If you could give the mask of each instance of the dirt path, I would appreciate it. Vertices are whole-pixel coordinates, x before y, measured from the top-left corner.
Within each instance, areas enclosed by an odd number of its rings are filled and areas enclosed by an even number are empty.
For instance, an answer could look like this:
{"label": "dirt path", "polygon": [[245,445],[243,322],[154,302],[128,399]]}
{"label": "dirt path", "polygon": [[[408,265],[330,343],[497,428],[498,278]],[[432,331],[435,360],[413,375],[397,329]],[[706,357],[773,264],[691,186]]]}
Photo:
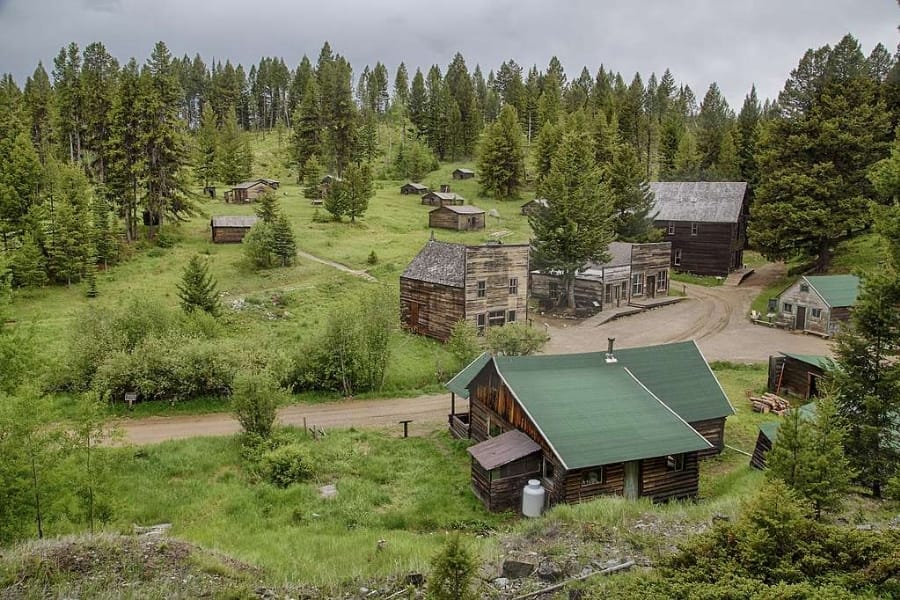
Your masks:
{"label": "dirt path", "polygon": [[303,258],[317,262],[364,279],[371,282],[377,282],[377,279],[365,271],[363,270],[356,270],[340,263],[319,257],[301,250],[297,250],[297,255]]}
{"label": "dirt path", "polygon": [[[278,420],[281,424],[303,426],[305,417],[308,427],[317,426],[325,429],[357,427],[383,428],[402,436],[402,426],[398,421],[410,419],[409,431],[411,435],[422,435],[445,423],[451,407],[450,394],[437,394],[413,398],[343,401],[330,403],[293,405],[279,409]],[[211,436],[230,435],[240,431],[240,426],[227,412],[203,415],[170,417],[154,417],[130,420],[119,420],[115,424],[124,434],[124,442],[140,445],[198,436]],[[457,411],[468,411],[468,402],[457,398]]]}

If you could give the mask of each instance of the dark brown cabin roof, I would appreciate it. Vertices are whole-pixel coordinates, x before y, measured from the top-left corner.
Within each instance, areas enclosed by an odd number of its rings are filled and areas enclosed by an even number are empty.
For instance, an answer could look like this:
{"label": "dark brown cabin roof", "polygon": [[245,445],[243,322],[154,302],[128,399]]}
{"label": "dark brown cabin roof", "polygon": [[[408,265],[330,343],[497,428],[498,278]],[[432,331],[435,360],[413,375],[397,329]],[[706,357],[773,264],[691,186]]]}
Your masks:
{"label": "dark brown cabin roof", "polygon": [[424,184],[413,182],[409,182],[402,186],[403,187],[410,187],[414,189],[421,190],[427,190],[428,188]]}
{"label": "dark brown cabin roof", "polygon": [[652,182],[649,187],[654,194],[654,207],[651,211],[656,221],[682,221],[720,223],[738,223],[747,190],[747,182]]}
{"label": "dark brown cabin roof", "polygon": [[467,449],[468,453],[486,470],[494,469],[539,451],[542,448],[524,433],[518,430],[512,430],[479,443]]}
{"label": "dark brown cabin roof", "polygon": [[254,216],[217,216],[211,218],[211,226],[214,228],[220,227],[251,228],[258,220],[258,218]]}
{"label": "dark brown cabin roof", "polygon": [[261,180],[248,180],[235,185],[232,189],[248,189],[254,186],[261,184],[268,185],[267,181]]}
{"label": "dark brown cabin roof", "polygon": [[474,171],[470,169],[464,168],[458,168],[453,171],[456,172],[466,174],[474,174]]}
{"label": "dark brown cabin roof", "polygon": [[449,210],[458,214],[483,214],[486,212],[484,210],[474,206],[468,205],[462,205],[456,206],[450,205],[447,205],[437,208],[430,212],[444,209]]}
{"label": "dark brown cabin roof", "polygon": [[454,287],[464,288],[465,275],[466,247],[463,245],[430,240],[411,262],[401,276],[405,278]]}

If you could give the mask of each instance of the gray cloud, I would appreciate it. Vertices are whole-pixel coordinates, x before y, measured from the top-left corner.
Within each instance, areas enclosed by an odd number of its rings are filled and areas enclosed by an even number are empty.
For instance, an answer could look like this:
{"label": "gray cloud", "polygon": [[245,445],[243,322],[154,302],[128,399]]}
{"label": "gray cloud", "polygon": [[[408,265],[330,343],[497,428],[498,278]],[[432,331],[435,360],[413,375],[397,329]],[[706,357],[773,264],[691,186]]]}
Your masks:
{"label": "gray cloud", "polygon": [[678,81],[689,84],[700,98],[712,81],[716,81],[736,109],[754,82],[762,97],[774,97],[806,48],[837,42],[847,32],[855,34],[867,52],[880,41],[892,51],[897,43],[898,10],[894,0],[791,0],[669,0],[625,0],[552,2],[548,0],[458,0],[452,3],[405,0],[366,3],[349,1],[227,0],[0,0],[0,71],[12,72],[21,83],[40,59],[48,66],[60,47],[72,40],[82,46],[100,40],[122,61],[133,55],[143,62],[157,40],[164,39],[175,55],[200,53],[206,61],[229,59],[249,65],[264,55],[281,56],[293,67],[305,53],[314,61],[325,39],[359,69],[380,59],[392,70],[402,60],[412,67],[439,64],[444,69],[456,51],[462,52],[471,70],[478,62],[486,73],[511,57],[525,68],[535,64],[542,68],[556,54],[572,79],[586,66],[593,75],[601,64],[622,73],[629,82],[636,71],[645,78],[670,68]]}

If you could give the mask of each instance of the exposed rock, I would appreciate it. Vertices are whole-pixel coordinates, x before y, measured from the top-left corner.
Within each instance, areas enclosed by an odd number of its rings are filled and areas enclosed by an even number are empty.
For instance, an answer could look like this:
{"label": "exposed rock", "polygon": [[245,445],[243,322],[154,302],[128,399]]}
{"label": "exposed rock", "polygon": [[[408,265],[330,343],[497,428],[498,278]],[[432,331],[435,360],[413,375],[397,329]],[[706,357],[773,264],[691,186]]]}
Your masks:
{"label": "exposed rock", "polygon": [[407,585],[412,585],[416,587],[421,587],[425,582],[425,576],[421,573],[415,572],[407,575],[405,580]]}
{"label": "exposed rock", "polygon": [[338,492],[336,485],[332,484],[328,484],[323,486],[319,488],[319,494],[321,498],[328,499],[332,499],[337,496]]}
{"label": "exposed rock", "polygon": [[558,565],[550,561],[543,561],[538,567],[537,572],[537,576],[544,581],[553,582],[558,582],[564,578],[564,572]]}
{"label": "exposed rock", "polygon": [[501,589],[505,589],[509,584],[509,579],[504,577],[501,577],[494,579],[493,584],[494,582],[494,585]]}
{"label": "exposed rock", "polygon": [[513,559],[506,559],[503,563],[501,570],[502,577],[513,579],[528,577],[535,571],[535,564],[530,562]]}
{"label": "exposed rock", "polygon": [[874,528],[872,524],[864,524],[856,526],[856,530],[863,531],[872,531]]}

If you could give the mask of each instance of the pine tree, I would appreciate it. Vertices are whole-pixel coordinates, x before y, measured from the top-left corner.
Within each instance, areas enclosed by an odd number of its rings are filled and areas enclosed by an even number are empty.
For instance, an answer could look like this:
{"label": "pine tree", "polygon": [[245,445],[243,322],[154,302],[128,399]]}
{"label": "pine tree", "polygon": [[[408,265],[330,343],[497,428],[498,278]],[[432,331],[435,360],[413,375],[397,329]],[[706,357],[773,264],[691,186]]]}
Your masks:
{"label": "pine tree", "polygon": [[292,229],[289,220],[284,214],[280,214],[272,225],[272,234],[273,254],[281,260],[281,266],[289,266],[294,262],[297,252],[296,243]]}
{"label": "pine tree", "polygon": [[367,163],[352,164],[346,169],[344,181],[338,183],[339,186],[343,187],[345,214],[349,216],[352,224],[359,217],[363,216],[367,209],[369,200],[374,196],[374,189],[371,168]]}
{"label": "pine tree", "polygon": [[755,86],[754,84],[745,99],[737,119],[737,124],[740,142],[738,150],[740,164],[741,180],[747,181],[751,189],[755,189],[759,177],[756,159],[756,147],[758,142],[762,116],[762,109],[758,100]]}
{"label": "pine tree", "polygon": [[137,220],[139,183],[146,169],[146,160],[140,138],[141,118],[141,91],[137,63],[132,59],[120,72],[117,93],[113,99],[111,110],[111,132],[109,140],[107,172],[105,191],[110,202],[116,206],[119,213],[124,215],[126,238],[129,242],[137,239]]}
{"label": "pine tree", "polygon": [[199,128],[196,138],[195,165],[195,172],[197,179],[204,187],[210,186],[217,176],[218,168],[217,160],[218,132],[216,125],[216,117],[210,103],[206,103],[202,109]]}
{"label": "pine tree", "polygon": [[480,150],[478,164],[480,182],[485,193],[500,199],[513,199],[518,197],[518,192],[524,182],[524,150],[523,135],[515,108],[507,104],[501,111],[500,118],[486,129]]}
{"label": "pine tree", "polygon": [[218,316],[220,308],[216,283],[209,271],[208,261],[199,255],[193,255],[185,267],[180,284],[178,284],[178,294],[181,306],[185,312],[190,313],[195,310],[204,311],[213,316]]}
{"label": "pine tree", "polygon": [[410,91],[409,88],[409,78],[407,69],[404,63],[402,61],[397,68],[394,80],[394,93],[393,100],[394,104],[407,105],[409,98]]}
{"label": "pine tree", "polygon": [[735,136],[739,135],[736,128],[729,128],[724,133],[721,140],[718,157],[714,168],[714,172],[717,179],[723,181],[736,181],[740,180],[741,174],[741,166]]}
{"label": "pine tree", "polygon": [[614,151],[613,161],[602,168],[603,178],[613,203],[615,217],[614,228],[617,240],[629,242],[644,242],[656,240],[658,230],[653,227],[653,217],[650,213],[654,204],[653,196],[640,163],[632,147],[626,144],[619,144]]}
{"label": "pine tree", "polygon": [[670,177],[674,180],[691,181],[699,181],[701,178],[702,155],[697,147],[696,138],[690,130],[685,130],[680,138],[673,162],[673,170]]}
{"label": "pine tree", "polygon": [[279,215],[280,211],[277,198],[271,190],[268,190],[258,197],[254,211],[259,219],[271,225],[275,223]]}
{"label": "pine tree", "polygon": [[553,157],[562,137],[563,127],[561,123],[545,123],[538,134],[535,142],[533,154],[534,158],[534,170],[536,182],[539,193],[544,181],[549,174]]}
{"label": "pine tree", "polygon": [[427,96],[424,77],[420,69],[417,69],[412,81],[409,99],[408,110],[410,120],[416,129],[416,135],[424,135],[427,129]]}
{"label": "pine tree", "polygon": [[313,153],[307,160],[303,167],[304,179],[304,197],[311,199],[321,199],[322,195],[322,181],[324,174],[324,170],[318,160],[317,156]]}
{"label": "pine tree", "polygon": [[697,119],[697,142],[698,150],[701,156],[700,167],[704,179],[708,179],[717,175],[716,168],[719,160],[723,138],[733,119],[733,114],[715,81],[710,86],[700,106],[700,110]]}
{"label": "pine tree", "polygon": [[252,152],[243,133],[239,129],[235,113],[231,113],[226,118],[220,132],[216,156],[217,162],[217,174],[219,179],[229,185],[234,185],[249,178],[252,171]]}
{"label": "pine tree", "polygon": [[311,77],[308,81],[300,103],[293,117],[293,132],[291,140],[291,152],[298,168],[298,180],[303,180],[306,174],[305,166],[310,157],[321,153],[321,136],[320,131],[322,124],[322,118],[320,105],[319,90],[316,79]]}
{"label": "pine tree", "polygon": [[473,600],[477,597],[471,588],[473,580],[476,574],[477,564],[470,550],[464,546],[458,533],[455,533],[449,537],[441,550],[432,561],[432,570],[428,583],[428,597],[434,600]]}
{"label": "pine tree", "polygon": [[11,269],[14,284],[23,287],[41,287],[48,282],[46,260],[40,247],[33,233],[29,232],[24,237],[20,246],[12,255]]}

